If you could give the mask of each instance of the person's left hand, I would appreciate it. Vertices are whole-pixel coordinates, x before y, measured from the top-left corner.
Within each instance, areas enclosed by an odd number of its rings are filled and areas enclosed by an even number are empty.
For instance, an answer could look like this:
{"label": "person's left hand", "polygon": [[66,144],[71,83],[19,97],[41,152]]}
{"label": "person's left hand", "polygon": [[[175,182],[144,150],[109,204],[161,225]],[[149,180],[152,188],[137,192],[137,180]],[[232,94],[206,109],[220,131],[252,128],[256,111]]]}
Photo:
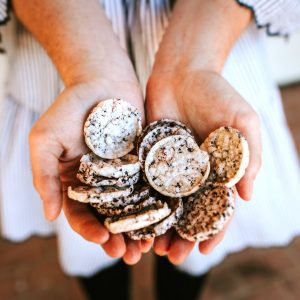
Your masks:
{"label": "person's left hand", "polygon": [[[260,167],[261,151],[259,121],[258,117],[252,108],[230,85],[222,76],[214,72],[204,71],[197,71],[183,72],[180,71],[176,72],[153,72],[147,84],[146,106],[147,120],[149,123],[153,121],[165,118],[178,120],[189,126],[193,131],[197,140],[202,143],[209,133],[222,126],[231,126],[240,130],[247,138],[250,150],[250,161],[247,169],[245,175],[237,185],[237,190],[240,196],[246,200],[250,200],[253,186],[253,182]],[[154,243],[154,251],[159,255],[168,255],[169,260],[176,265],[183,262],[193,247],[194,243],[184,240],[177,235],[175,231],[170,231],[166,234],[157,238]],[[218,234],[209,240],[199,243],[199,250],[203,253],[209,253],[222,239],[229,224],[228,222],[224,229]]]}
{"label": "person's left hand", "polygon": [[113,95],[117,95],[129,101],[144,115],[143,101],[138,83],[129,81],[119,81],[104,79],[84,82],[66,88],[57,98],[48,110],[40,118],[33,127],[30,134],[30,149],[34,184],[43,201],[45,215],[48,220],[55,220],[60,213],[62,208],[67,219],[73,230],[87,240],[99,244],[110,257],[121,258],[128,264],[136,264],[141,257],[141,253],[149,250],[152,245],[151,241],[146,242],[134,241],[127,239],[121,234],[110,234],[107,229],[94,214],[90,206],[70,199],[67,194],[67,187],[82,185],[76,178],[81,156],[89,151],[84,142],[82,135],[84,120],[90,111],[100,100],[109,98]]}

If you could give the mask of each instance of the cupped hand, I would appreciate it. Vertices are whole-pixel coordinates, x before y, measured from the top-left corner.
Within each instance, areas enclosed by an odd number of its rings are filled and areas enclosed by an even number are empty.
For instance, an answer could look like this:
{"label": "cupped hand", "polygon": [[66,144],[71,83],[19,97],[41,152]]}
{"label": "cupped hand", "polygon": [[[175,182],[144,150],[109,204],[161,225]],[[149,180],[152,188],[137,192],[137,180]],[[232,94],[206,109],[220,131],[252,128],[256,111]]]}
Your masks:
{"label": "cupped hand", "polygon": [[[187,72],[176,71],[172,72],[154,72],[151,76],[148,82],[146,100],[147,121],[150,122],[164,118],[168,118],[181,121],[189,126],[193,131],[200,144],[202,143],[209,133],[222,126],[231,126],[240,130],[245,136],[248,142],[250,151],[250,161],[245,174],[237,185],[237,190],[241,198],[246,200],[250,200],[252,192],[254,179],[261,165],[261,145],[260,128],[258,116],[252,108],[222,76],[214,72],[206,71],[193,71]],[[154,247],[155,252],[160,255],[168,255],[170,261],[176,264],[181,263],[192,249],[194,245],[194,243],[181,239],[174,231],[169,233],[155,240]],[[203,253],[208,253],[220,242],[224,235],[225,229],[213,238],[209,240],[199,244],[199,250]]]}
{"label": "cupped hand", "polygon": [[56,219],[62,208],[69,223],[75,231],[87,240],[101,245],[108,255],[115,257],[123,257],[124,261],[130,264],[136,263],[141,258],[141,252],[149,249],[150,242],[143,243],[126,240],[122,234],[110,234],[94,214],[89,206],[69,199],[67,195],[67,189],[68,185],[75,186],[80,184],[76,179],[76,173],[78,169],[80,157],[89,151],[84,142],[83,133],[83,124],[90,110],[101,100],[116,97],[122,98],[134,105],[140,112],[144,120],[144,105],[140,89],[136,81],[129,81],[98,80],[78,83],[65,89],[58,97],[51,106],[40,118],[32,128],[29,139],[33,178],[34,184],[43,202],[45,216],[50,220]]}

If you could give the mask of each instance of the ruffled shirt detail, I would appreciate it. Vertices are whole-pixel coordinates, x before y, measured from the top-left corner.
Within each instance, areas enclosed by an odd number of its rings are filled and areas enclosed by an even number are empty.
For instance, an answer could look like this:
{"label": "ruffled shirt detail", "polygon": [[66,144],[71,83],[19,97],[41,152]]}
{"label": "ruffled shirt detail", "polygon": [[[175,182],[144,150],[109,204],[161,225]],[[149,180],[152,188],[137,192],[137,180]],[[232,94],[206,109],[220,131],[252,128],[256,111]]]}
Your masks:
{"label": "ruffled shirt detail", "polygon": [[[9,16],[9,12],[10,10],[11,4],[9,0],[0,0],[0,26],[6,24],[10,18]],[[2,44],[2,36],[0,32],[0,54],[3,53],[5,53],[5,51],[1,44]]]}
{"label": "ruffled shirt detail", "polygon": [[286,36],[295,31],[300,29],[300,0],[236,0],[239,4],[252,10],[255,21],[258,28],[265,28],[268,35],[273,36],[277,35]]}

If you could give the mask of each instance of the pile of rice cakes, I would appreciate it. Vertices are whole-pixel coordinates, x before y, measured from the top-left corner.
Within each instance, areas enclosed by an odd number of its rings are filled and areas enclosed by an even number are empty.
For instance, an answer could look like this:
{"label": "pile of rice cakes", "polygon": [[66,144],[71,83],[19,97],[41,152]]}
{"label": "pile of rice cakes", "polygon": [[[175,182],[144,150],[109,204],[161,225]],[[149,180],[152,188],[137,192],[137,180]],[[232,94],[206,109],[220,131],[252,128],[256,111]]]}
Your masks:
{"label": "pile of rice cakes", "polygon": [[182,238],[192,241],[202,241],[210,238],[216,234],[223,228],[234,212],[234,186],[243,176],[249,161],[249,151],[247,142],[243,135],[236,129],[229,127],[222,127],[211,133],[199,147],[191,131],[186,125],[174,120],[164,119],[152,123],[142,130],[141,117],[136,108],[129,103],[121,99],[110,99],[101,101],[91,112],[84,125],[84,132],[85,142],[92,152],[83,155],[81,159],[77,177],[84,185],[68,188],[68,195],[71,199],[85,203],[89,203],[104,219],[104,224],[111,233],[123,233],[133,240],[149,239],[163,234],[173,226]]}

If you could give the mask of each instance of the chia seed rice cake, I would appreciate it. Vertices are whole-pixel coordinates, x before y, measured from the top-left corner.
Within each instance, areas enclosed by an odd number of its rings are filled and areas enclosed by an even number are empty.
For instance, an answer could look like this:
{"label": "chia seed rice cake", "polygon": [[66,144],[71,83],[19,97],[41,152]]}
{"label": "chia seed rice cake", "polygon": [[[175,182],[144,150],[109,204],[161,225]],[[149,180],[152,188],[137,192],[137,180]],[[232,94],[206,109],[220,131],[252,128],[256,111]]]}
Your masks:
{"label": "chia seed rice cake", "polygon": [[87,203],[94,203],[103,204],[111,201],[116,198],[124,197],[128,196],[133,192],[134,188],[135,187],[131,186],[125,188],[105,187],[107,188],[97,187],[80,186],[73,188],[70,185],[68,188],[68,197],[71,199],[76,200],[80,202]]}
{"label": "chia seed rice cake", "polygon": [[127,176],[116,178],[109,178],[101,176],[98,176],[92,175],[88,173],[89,169],[86,169],[84,173],[80,171],[77,173],[77,177],[81,182],[94,187],[108,186],[112,186],[121,187],[130,186],[136,184],[139,180],[140,176],[140,172],[137,173],[131,176]]}
{"label": "chia seed rice cake", "polygon": [[209,173],[209,158],[208,154],[200,149],[194,139],[189,136],[174,135],[163,139],[158,142],[152,147],[147,156],[145,163],[145,174],[150,185],[156,190],[162,194],[171,197],[180,197],[187,196],[197,191],[205,181]]}
{"label": "chia seed rice cake", "polygon": [[200,148],[208,153],[210,158],[211,172],[208,179],[213,182],[217,182],[230,187],[234,186],[244,175],[249,162],[249,150],[247,141],[240,131],[231,127],[222,127],[210,133]]}
{"label": "chia seed rice cake", "polygon": [[203,241],[211,238],[223,229],[230,218],[233,214],[235,205],[234,198],[234,191],[226,186],[210,184],[201,189],[196,193],[188,197],[187,201],[184,204],[184,210],[183,214],[175,227],[176,227],[177,232],[181,237],[190,241]]}
{"label": "chia seed rice cake", "polygon": [[115,208],[122,208],[128,205],[134,204],[138,202],[147,198],[149,198],[150,194],[151,187],[147,184],[140,183],[135,185],[134,186],[134,190],[130,195],[122,197],[120,197],[112,199],[112,201],[101,204],[95,203],[91,205],[96,208],[101,206],[101,207],[106,209]]}
{"label": "chia seed rice cake", "polygon": [[128,231],[135,230],[145,227],[158,222],[166,217],[171,213],[171,209],[170,209],[165,201],[164,203],[159,200],[156,200],[155,204],[147,206],[137,213],[125,215],[126,216],[117,216],[109,217],[105,219],[104,224],[110,232],[114,234]]}
{"label": "chia seed rice cake", "polygon": [[137,203],[128,205],[124,207],[119,207],[107,208],[100,205],[95,205],[92,203],[90,204],[94,207],[95,207],[99,214],[104,215],[110,217],[118,215],[124,215],[128,214],[137,213],[146,207],[155,204],[157,198],[153,197],[149,197],[145,199],[138,202]]}
{"label": "chia seed rice cake", "polygon": [[190,129],[181,122],[167,119],[161,119],[163,120],[156,121],[150,124],[144,129],[142,134],[139,138],[137,145],[137,151],[139,160],[141,163],[141,168],[144,169],[144,163],[148,153],[154,144],[162,139],[167,137],[171,135],[182,135],[191,136],[192,134]]}
{"label": "chia seed rice cake", "polygon": [[115,98],[102,101],[94,108],[88,117],[84,125],[84,131],[85,141],[88,147],[97,155],[102,158],[111,159],[121,157],[129,153],[134,147],[135,139],[142,133],[141,119],[140,115],[136,108],[124,100]]}
{"label": "chia seed rice cake", "polygon": [[118,178],[128,176],[132,176],[140,171],[140,163],[136,155],[128,154],[120,158],[112,159],[104,159],[97,156],[93,153],[89,153],[82,156],[80,163],[79,172],[89,174],[93,176],[101,176],[111,178]]}
{"label": "chia seed rice cake", "polygon": [[168,203],[170,208],[171,208],[171,214],[161,221],[159,222],[144,228],[137,230],[126,232],[126,235],[130,238],[134,240],[141,240],[141,239],[145,240],[153,238],[157,236],[163,235],[165,233],[172,227],[176,224],[182,215],[183,211],[183,203],[181,198],[169,198],[167,202]]}

